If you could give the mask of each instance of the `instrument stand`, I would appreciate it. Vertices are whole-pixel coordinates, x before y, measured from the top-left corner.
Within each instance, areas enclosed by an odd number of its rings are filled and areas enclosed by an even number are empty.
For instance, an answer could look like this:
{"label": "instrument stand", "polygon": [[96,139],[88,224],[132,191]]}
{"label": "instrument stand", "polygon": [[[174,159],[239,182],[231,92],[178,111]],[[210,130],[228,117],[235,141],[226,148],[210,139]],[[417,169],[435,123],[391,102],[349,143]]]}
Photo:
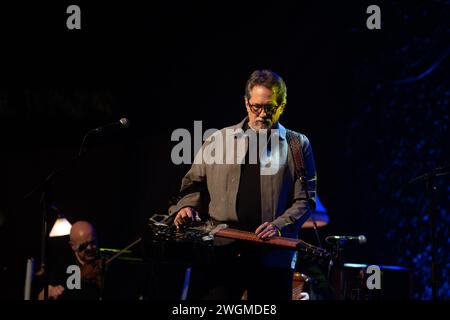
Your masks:
{"label": "instrument stand", "polygon": [[[46,178],[46,179],[26,195],[24,199],[30,198],[33,194],[40,192],[41,194],[40,199],[40,203],[42,215],[41,220],[41,241],[40,264],[40,268],[36,275],[39,275],[42,279],[44,295],[44,300],[48,300],[48,287],[47,264],[47,254],[48,236],[47,238],[48,230],[48,217],[51,189],[53,180],[56,175],[63,170],[68,167],[68,165],[58,170],[53,170]],[[78,159],[78,157],[74,157],[70,163]]]}
{"label": "instrument stand", "polygon": [[332,258],[329,263],[328,270],[328,280],[330,287],[332,290],[332,295],[334,299],[339,300],[345,300],[345,294],[344,267],[343,248],[343,244],[340,240],[334,245]]}
{"label": "instrument stand", "polygon": [[49,187],[51,178],[45,181],[44,185],[44,189],[42,193],[40,202],[41,202],[42,213],[41,230],[41,263],[39,273],[42,278],[42,282],[44,286],[44,300],[48,300],[48,278],[46,270],[47,258],[47,237],[48,225],[47,221],[48,211],[48,199]]}
{"label": "instrument stand", "polygon": [[436,249],[437,245],[436,232],[436,224],[438,209],[436,200],[436,196],[435,175],[429,175],[425,181],[427,193],[430,198],[430,223],[431,245],[431,272],[432,292],[432,296],[433,300],[438,300],[438,285],[436,265]]}
{"label": "instrument stand", "polygon": [[308,209],[311,213],[311,219],[313,223],[313,227],[316,238],[318,242],[319,247],[323,249],[323,248],[318,230],[318,228],[316,220],[314,216],[314,210],[311,210],[311,202],[308,190],[308,188],[306,176],[304,171],[303,169],[299,178],[303,188],[305,194],[307,206]]}
{"label": "instrument stand", "polygon": [[450,166],[449,165],[441,167],[438,167],[433,170],[429,172],[414,178],[409,182],[410,184],[419,181],[424,181],[426,188],[426,193],[429,198],[430,222],[431,246],[431,265],[432,299],[437,301],[438,297],[438,286],[437,271],[436,262],[437,240],[436,223],[438,216],[438,207],[436,199],[437,194],[436,193],[437,189],[435,183],[436,177],[450,174],[449,170]]}

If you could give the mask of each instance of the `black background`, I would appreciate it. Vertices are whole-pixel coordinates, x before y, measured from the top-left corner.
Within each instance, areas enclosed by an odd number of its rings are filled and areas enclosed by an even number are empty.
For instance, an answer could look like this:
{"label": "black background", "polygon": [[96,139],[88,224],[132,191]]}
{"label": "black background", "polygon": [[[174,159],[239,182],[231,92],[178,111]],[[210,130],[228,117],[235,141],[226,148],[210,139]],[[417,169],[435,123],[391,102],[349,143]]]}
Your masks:
{"label": "black background", "polygon": [[[132,122],[130,129],[89,139],[89,155],[58,174],[54,181],[51,199],[72,222],[81,219],[92,221],[97,228],[102,246],[118,248],[130,243],[141,232],[149,215],[166,212],[169,200],[177,191],[188,166],[174,166],[169,153],[175,144],[170,138],[174,128],[186,128],[192,132],[195,119],[203,121],[203,129],[224,127],[238,122],[246,115],[243,100],[245,80],[254,69],[270,68],[282,76],[288,85],[288,105],[281,121],[286,127],[307,134],[312,144],[317,165],[319,195],[331,218],[331,224],[321,230],[322,237],[332,234],[365,234],[369,240],[365,248],[351,247],[348,253],[351,262],[404,265],[429,274],[427,258],[413,260],[420,247],[408,241],[417,232],[421,232],[420,245],[428,246],[426,223],[420,220],[426,202],[421,186],[407,187],[409,178],[448,161],[448,75],[448,62],[447,1],[435,1],[420,5],[410,1],[379,2],[382,12],[382,30],[367,30],[366,25],[368,1],[354,3],[310,1],[261,3],[189,2],[116,3],[80,1],[82,30],[68,30],[66,8],[70,3],[0,5],[1,52],[0,57],[0,134],[1,148],[0,171],[0,230],[2,277],[10,289],[6,297],[21,298],[26,257],[39,255],[40,226],[39,193],[24,199],[53,169],[65,166],[76,153],[85,131],[126,117]],[[421,72],[437,61],[441,61],[431,75],[405,84],[396,81]],[[447,228],[441,230],[443,270],[448,257]],[[448,180],[443,180],[439,199],[448,204]],[[408,155],[402,158],[403,167],[392,169],[397,154],[406,150]],[[428,298],[429,293],[422,284],[415,291],[415,298]],[[448,298],[448,274],[444,270],[442,294]],[[411,200],[407,204],[392,196],[396,191]],[[304,239],[316,245],[311,231],[305,229]],[[437,123],[423,116],[434,107],[431,116],[442,121]],[[448,209],[443,204],[441,214],[448,219]],[[422,150],[434,148],[436,153],[423,154]],[[415,127],[420,137],[407,133]]]}

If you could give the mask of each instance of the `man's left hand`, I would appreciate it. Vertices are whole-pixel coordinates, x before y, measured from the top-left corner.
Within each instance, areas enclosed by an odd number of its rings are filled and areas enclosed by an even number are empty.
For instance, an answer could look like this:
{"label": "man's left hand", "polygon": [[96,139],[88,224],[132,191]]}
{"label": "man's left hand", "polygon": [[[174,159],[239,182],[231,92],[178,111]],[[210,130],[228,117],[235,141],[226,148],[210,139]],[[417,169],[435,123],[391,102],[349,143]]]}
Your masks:
{"label": "man's left hand", "polygon": [[268,239],[274,236],[280,236],[281,234],[280,230],[274,224],[267,222],[265,222],[262,224],[256,229],[255,234],[261,239]]}

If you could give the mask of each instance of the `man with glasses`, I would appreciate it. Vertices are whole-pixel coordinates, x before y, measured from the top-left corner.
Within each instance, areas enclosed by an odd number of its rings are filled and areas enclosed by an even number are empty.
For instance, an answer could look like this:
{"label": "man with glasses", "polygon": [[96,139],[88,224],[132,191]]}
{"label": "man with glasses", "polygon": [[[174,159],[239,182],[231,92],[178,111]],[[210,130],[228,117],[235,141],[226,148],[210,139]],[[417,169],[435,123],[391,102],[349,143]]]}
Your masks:
{"label": "man with glasses", "polygon": [[[93,265],[99,257],[96,232],[92,224],[86,221],[78,221],[72,225],[69,244],[72,252],[67,258],[62,252],[55,266],[49,266],[48,274],[49,280],[49,299],[81,299],[85,300],[94,299],[98,299],[100,292],[97,284],[92,281],[86,281],[82,276],[81,283],[81,289],[75,289],[69,290],[66,285],[67,278],[71,275],[66,272],[69,265],[78,265],[83,271],[83,266]],[[42,289],[38,296],[39,301],[43,299],[44,294]]]}
{"label": "man with glasses", "polygon": [[98,253],[96,232],[93,226],[89,222],[83,221],[79,221],[74,223],[71,229],[70,235],[70,239],[69,243],[79,264],[83,265],[87,263],[90,263],[98,258]]}
{"label": "man with glasses", "polygon": [[[238,144],[245,145],[242,161],[217,163],[204,162],[194,163],[182,181],[181,192],[182,198],[169,209],[169,214],[173,215],[175,226],[180,227],[198,221],[205,220],[213,225],[226,224],[230,227],[252,232],[262,239],[268,239],[274,236],[297,238],[301,225],[309,218],[309,213],[304,190],[297,176],[295,160],[301,158],[306,173],[309,195],[314,206],[316,183],[316,174],[312,150],[308,139],[304,135],[286,129],[278,121],[286,106],[287,98],[286,84],[278,74],[269,70],[257,70],[251,74],[246,84],[244,102],[248,116],[238,124],[218,131],[226,137],[230,129],[235,134],[230,147],[229,139],[220,144],[224,146],[224,159],[230,150],[239,152]],[[216,264],[193,269],[191,278],[190,299],[239,299],[247,289],[247,299],[275,299],[290,300],[292,296],[292,280],[296,257],[296,253],[285,249],[273,248],[268,249],[245,242],[220,240],[216,238],[217,247]],[[204,152],[221,135],[212,135],[216,138],[207,140],[199,152]],[[267,166],[276,167],[275,171],[266,171]],[[207,198],[206,210],[201,208]],[[293,147],[293,139],[297,141],[297,148]]]}

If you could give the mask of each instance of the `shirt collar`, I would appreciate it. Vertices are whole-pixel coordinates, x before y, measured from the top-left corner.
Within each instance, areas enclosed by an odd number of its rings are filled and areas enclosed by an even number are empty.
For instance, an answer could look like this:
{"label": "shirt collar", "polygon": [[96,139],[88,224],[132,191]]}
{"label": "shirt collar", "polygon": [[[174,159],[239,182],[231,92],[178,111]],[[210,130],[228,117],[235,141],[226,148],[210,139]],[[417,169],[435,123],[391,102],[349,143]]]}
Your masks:
{"label": "shirt collar", "polygon": [[283,140],[287,139],[286,138],[286,128],[278,122],[277,122],[275,126],[274,125],[274,129],[278,129],[275,134],[275,135],[279,135],[279,137]]}

